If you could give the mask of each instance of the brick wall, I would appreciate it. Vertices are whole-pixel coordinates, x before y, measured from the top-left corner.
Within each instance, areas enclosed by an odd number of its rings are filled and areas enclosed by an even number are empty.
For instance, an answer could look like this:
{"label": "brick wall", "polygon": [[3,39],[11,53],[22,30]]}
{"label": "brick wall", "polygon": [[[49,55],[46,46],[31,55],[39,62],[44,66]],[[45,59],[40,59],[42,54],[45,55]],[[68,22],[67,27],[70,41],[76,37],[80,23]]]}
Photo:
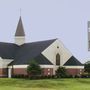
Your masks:
{"label": "brick wall", "polygon": [[77,75],[82,73],[83,71],[83,69],[67,69],[67,73],[71,75]]}
{"label": "brick wall", "polygon": [[15,68],[17,69],[13,69],[12,73],[15,75],[21,74],[26,75],[27,75],[27,71],[26,68]]}
{"label": "brick wall", "polygon": [[7,68],[1,68],[0,71],[0,77],[7,77],[8,73]]}
{"label": "brick wall", "polygon": [[[15,75],[22,74],[27,75],[27,72],[26,68],[17,68],[13,69],[13,75]],[[51,68],[43,68],[42,71],[42,75],[53,75],[53,69]]]}
{"label": "brick wall", "polygon": [[43,70],[42,74],[47,76],[50,75],[52,76],[53,74],[53,68],[43,68]]}

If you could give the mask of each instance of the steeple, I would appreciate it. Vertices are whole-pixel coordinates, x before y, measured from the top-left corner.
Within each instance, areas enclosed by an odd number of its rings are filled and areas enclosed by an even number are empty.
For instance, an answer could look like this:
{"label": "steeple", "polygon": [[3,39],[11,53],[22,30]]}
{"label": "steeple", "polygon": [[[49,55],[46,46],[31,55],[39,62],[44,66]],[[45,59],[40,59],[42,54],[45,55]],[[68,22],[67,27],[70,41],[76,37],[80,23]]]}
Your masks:
{"label": "steeple", "polygon": [[25,34],[22,21],[21,16],[20,17],[17,27],[16,31],[15,36],[25,36]]}
{"label": "steeple", "polygon": [[21,16],[20,16],[19,20],[16,31],[15,36],[15,42],[17,45],[21,45],[25,43],[25,34],[22,21]]}

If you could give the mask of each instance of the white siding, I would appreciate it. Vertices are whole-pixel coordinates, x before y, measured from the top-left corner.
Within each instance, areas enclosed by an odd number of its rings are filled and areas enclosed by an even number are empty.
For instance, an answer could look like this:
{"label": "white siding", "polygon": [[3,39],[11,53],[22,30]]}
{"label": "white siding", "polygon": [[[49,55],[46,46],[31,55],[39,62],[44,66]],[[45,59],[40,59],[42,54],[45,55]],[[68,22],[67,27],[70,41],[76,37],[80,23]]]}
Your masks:
{"label": "white siding", "polygon": [[20,36],[22,37],[15,37],[15,44],[20,45],[24,44],[25,42],[25,37],[23,36],[24,37]]}
{"label": "white siding", "polygon": [[3,59],[3,68],[6,68],[8,64],[12,62],[14,60],[10,59]]}
{"label": "white siding", "polygon": [[2,68],[3,59],[0,57],[0,68]]}
{"label": "white siding", "polygon": [[[47,48],[42,52],[43,55],[54,64],[53,67],[53,74],[55,74],[56,69],[57,71],[58,66],[56,66],[56,54],[59,53],[60,55],[60,66],[63,66],[64,64],[72,55],[67,48],[65,48],[61,41],[57,40],[54,42]],[[59,48],[56,47],[60,46],[59,47]]]}
{"label": "white siding", "polygon": [[13,59],[4,59],[0,58],[0,68],[7,68],[7,65],[13,61]]}
{"label": "white siding", "polygon": [[[49,59],[55,66],[56,62],[56,54],[59,53],[60,55],[60,63],[62,67],[63,65],[72,55],[67,48],[65,48],[63,44],[61,44],[63,43],[58,40],[55,41],[55,42],[51,44],[48,48],[45,49],[42,53],[47,59],[48,57],[48,61]],[[59,48],[56,47],[59,46]]]}

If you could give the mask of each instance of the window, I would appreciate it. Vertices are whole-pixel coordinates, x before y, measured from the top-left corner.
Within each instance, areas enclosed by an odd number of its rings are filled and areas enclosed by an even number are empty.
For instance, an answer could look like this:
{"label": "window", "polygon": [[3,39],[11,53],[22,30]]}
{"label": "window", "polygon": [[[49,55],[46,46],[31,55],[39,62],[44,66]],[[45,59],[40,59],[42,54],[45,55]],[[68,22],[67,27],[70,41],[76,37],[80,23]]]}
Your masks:
{"label": "window", "polygon": [[48,75],[50,75],[50,72],[48,72]]}
{"label": "window", "polygon": [[56,65],[60,65],[60,57],[59,53],[57,54],[56,55]]}
{"label": "window", "polygon": [[50,71],[50,69],[47,70]]}
{"label": "window", "polygon": [[59,48],[59,46],[56,47]]}

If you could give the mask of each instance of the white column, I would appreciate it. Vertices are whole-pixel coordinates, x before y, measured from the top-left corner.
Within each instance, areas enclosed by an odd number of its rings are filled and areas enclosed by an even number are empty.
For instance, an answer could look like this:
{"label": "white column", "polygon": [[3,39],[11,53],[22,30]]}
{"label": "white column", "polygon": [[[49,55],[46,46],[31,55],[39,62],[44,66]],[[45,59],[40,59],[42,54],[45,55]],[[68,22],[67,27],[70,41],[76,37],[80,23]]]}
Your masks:
{"label": "white column", "polygon": [[8,78],[11,78],[11,73],[12,75],[11,71],[12,73],[12,68],[8,68]]}

